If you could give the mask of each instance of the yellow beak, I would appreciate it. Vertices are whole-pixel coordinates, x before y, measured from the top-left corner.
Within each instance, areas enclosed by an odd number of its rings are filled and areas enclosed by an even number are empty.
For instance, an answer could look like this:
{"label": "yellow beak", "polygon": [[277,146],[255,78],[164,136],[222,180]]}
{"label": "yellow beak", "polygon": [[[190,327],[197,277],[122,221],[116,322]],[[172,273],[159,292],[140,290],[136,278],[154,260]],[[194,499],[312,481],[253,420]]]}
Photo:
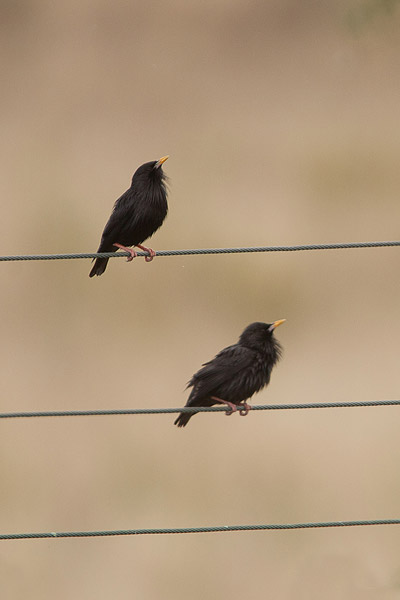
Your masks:
{"label": "yellow beak", "polygon": [[271,325],[273,325],[273,329],[274,329],[285,322],[287,320],[285,319],[281,319],[276,321]]}
{"label": "yellow beak", "polygon": [[157,168],[159,168],[169,157],[169,155],[167,155],[163,157],[158,160],[155,166]]}

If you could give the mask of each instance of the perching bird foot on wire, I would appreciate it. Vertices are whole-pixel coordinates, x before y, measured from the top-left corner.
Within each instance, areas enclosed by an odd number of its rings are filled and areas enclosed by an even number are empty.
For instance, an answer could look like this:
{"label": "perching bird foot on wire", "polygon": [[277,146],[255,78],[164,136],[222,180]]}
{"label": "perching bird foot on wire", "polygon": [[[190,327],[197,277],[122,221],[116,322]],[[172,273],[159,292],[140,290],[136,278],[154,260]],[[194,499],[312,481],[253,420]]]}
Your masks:
{"label": "perching bird foot on wire", "polygon": [[149,256],[145,256],[145,261],[147,262],[151,262],[156,255],[156,250],[155,252],[152,248],[144,246],[140,244],[137,244],[137,248],[138,246],[141,250],[146,251],[149,253]]}
{"label": "perching bird foot on wire", "polygon": [[124,246],[118,243],[114,243],[113,246],[117,247],[117,248],[127,252],[131,255],[127,257],[127,262],[131,262],[136,256],[137,258],[137,252],[131,248],[129,247]]}
{"label": "perching bird foot on wire", "polygon": [[244,402],[239,404],[238,406],[239,408],[240,406],[239,411],[240,416],[247,416],[248,412],[251,410],[251,406],[244,401]]}
{"label": "perching bird foot on wire", "polygon": [[215,403],[219,403],[226,404],[230,409],[225,414],[226,416],[230,416],[235,412],[237,412],[238,407],[239,409],[239,414],[242,416],[246,416],[251,408],[251,406],[245,402],[240,403],[236,405],[231,402],[222,399],[212,395],[211,399],[215,401]]}
{"label": "perching bird foot on wire", "polygon": [[[127,257],[127,262],[132,262],[133,258],[137,257],[137,252],[131,248],[129,247],[124,246],[118,243],[114,243],[113,245],[120,249],[121,249],[129,253],[130,255],[131,256]],[[140,249],[149,253],[149,254],[144,257],[146,262],[151,262],[156,255],[156,253],[152,248],[148,247],[146,247],[140,244],[136,244],[136,246],[140,248]]]}
{"label": "perching bird foot on wire", "polygon": [[[164,155],[161,159],[143,164],[137,169],[132,178],[131,187],[115,202],[113,210],[103,232],[98,252],[116,252],[119,248],[126,251],[131,255],[126,259],[130,263],[137,254],[130,246],[136,246],[149,254],[144,257],[146,262],[152,261],[156,253],[153,249],[143,246],[142,243],[154,233],[162,224],[168,212],[167,193],[165,182],[166,177],[162,169],[163,164],[169,157]],[[109,258],[97,258],[88,276],[101,275],[106,269]]]}
{"label": "perching bird foot on wire", "polygon": [[231,409],[226,411],[225,415],[230,417],[233,413],[237,411],[237,406],[231,402],[222,399],[215,396],[211,396],[211,400],[213,400],[215,404],[216,403],[221,403],[226,405]]}
{"label": "perching bird foot on wire", "polygon": [[[282,355],[282,348],[274,336],[274,330],[286,320],[282,319],[269,324],[258,322],[250,324],[242,333],[237,343],[222,350],[210,361],[204,364],[200,370],[195,373],[189,382],[187,387],[193,387],[185,407],[208,407],[218,403],[226,404],[230,409],[225,415],[230,415],[238,409],[241,416],[247,415],[251,407],[245,401],[269,383],[272,369]],[[174,424],[181,428],[186,425],[194,413],[180,413]]]}

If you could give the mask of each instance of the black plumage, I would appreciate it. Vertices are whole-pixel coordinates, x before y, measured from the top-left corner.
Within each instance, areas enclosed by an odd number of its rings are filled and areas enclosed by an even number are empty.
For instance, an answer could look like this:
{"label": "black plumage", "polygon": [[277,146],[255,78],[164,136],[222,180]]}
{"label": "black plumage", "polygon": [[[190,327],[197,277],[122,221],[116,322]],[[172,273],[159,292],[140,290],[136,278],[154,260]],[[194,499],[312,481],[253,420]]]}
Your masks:
{"label": "black plumage", "polygon": [[[251,407],[245,401],[269,383],[272,369],[281,356],[282,348],[274,336],[274,329],[286,320],[282,319],[270,324],[256,322],[249,325],[242,333],[237,343],[222,350],[210,361],[204,364],[202,368],[193,375],[187,387],[193,387],[185,407],[206,407],[221,403],[226,404],[231,410],[225,414],[230,415],[239,407],[241,415],[246,415]],[[179,415],[174,424],[181,428],[186,425],[194,413],[183,413]]]}
{"label": "black plumage", "polygon": [[[166,177],[162,169],[162,165],[169,156],[166,156],[157,161],[153,161],[143,164],[137,169],[132,178],[131,186],[121,197],[116,200],[112,213],[104,229],[98,252],[114,252],[119,248],[129,252],[131,256],[126,260],[130,261],[136,256],[136,252],[128,246],[136,246],[150,253],[145,258],[146,262],[151,261],[155,255],[155,251],[142,245],[162,224],[168,212],[167,193],[165,181]],[[88,276],[100,275],[105,271],[109,258],[97,258]]]}

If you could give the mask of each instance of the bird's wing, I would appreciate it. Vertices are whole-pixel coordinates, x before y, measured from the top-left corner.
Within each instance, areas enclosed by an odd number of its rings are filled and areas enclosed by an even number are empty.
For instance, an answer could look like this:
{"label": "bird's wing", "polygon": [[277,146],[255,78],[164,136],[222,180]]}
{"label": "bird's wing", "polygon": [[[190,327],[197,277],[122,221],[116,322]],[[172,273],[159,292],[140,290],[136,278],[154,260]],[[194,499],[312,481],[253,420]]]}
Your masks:
{"label": "bird's wing", "polygon": [[121,228],[121,215],[114,209],[110,217],[105,226],[102,236],[102,240],[114,240],[118,234]]}
{"label": "bird's wing", "polygon": [[202,368],[196,373],[188,383],[188,387],[194,387],[197,393],[206,396],[215,392],[220,386],[238,376],[244,370],[250,367],[254,362],[256,358],[256,353],[252,350],[240,345],[236,344],[226,348],[216,355],[214,359],[204,364]]}
{"label": "bird's wing", "polygon": [[127,215],[129,218],[129,225],[132,226],[132,222],[136,219],[135,202],[132,201],[132,196],[129,189],[121,197],[117,199],[114,205],[113,210],[108,221],[107,222],[103,231],[99,251],[103,251],[116,250],[113,247],[113,243],[120,242],[119,238],[126,227]]}

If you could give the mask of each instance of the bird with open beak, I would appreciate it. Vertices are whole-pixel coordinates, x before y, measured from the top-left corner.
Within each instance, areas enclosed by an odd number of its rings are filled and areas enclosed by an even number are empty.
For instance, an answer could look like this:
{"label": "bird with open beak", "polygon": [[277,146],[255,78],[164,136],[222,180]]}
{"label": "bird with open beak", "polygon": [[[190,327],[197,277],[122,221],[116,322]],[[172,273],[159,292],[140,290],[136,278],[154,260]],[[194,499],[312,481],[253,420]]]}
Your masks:
{"label": "bird with open beak", "polygon": [[[163,163],[169,158],[165,156],[157,161],[151,161],[140,166],[133,175],[130,188],[115,202],[113,210],[103,232],[98,252],[114,252],[120,249],[127,251],[131,255],[126,259],[131,262],[137,254],[130,246],[135,246],[149,253],[145,258],[146,262],[150,262],[156,254],[153,249],[143,246],[142,243],[154,233],[162,224],[168,212],[166,178],[162,168]],[[88,276],[101,275],[106,269],[109,258],[97,258]]]}

